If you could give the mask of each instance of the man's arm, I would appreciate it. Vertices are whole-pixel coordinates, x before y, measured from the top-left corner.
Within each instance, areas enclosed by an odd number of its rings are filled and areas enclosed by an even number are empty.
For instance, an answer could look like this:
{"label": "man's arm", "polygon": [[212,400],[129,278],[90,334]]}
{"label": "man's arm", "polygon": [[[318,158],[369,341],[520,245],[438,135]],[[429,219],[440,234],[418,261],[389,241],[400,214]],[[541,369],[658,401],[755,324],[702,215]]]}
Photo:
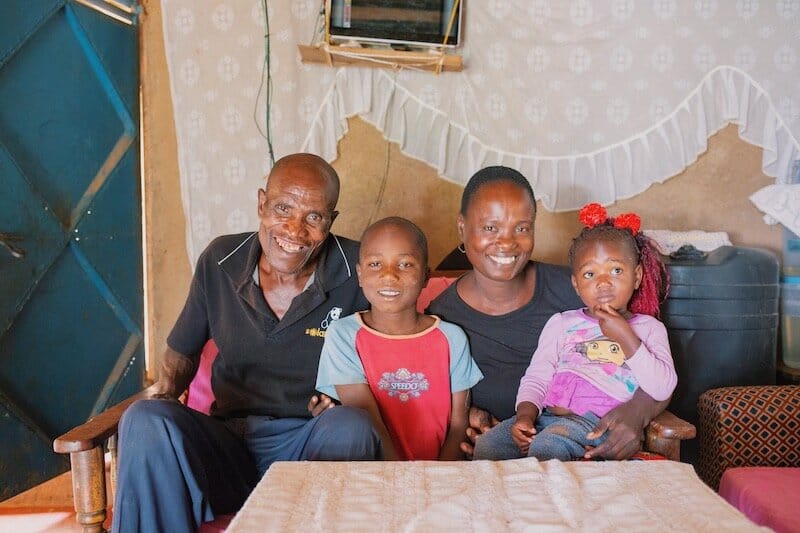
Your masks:
{"label": "man's arm", "polygon": [[197,370],[197,365],[193,359],[172,349],[167,347],[161,362],[158,381],[146,389],[148,398],[172,399],[177,400],[188,388]]}
{"label": "man's arm", "polygon": [[599,420],[593,431],[588,434],[586,438],[595,439],[607,432],[607,439],[601,444],[587,451],[583,457],[587,458],[594,458],[598,457],[611,460],[620,460],[627,459],[641,449],[644,429],[654,417],[663,411],[669,403],[669,399],[660,402],[655,400],[639,388],[629,401],[613,409]]}

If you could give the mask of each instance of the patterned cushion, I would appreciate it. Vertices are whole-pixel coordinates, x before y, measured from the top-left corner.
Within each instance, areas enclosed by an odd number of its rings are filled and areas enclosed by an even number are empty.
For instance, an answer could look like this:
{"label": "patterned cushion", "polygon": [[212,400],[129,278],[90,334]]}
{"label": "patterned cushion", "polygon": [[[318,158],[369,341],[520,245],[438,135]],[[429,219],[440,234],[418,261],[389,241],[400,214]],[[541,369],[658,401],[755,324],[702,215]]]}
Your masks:
{"label": "patterned cushion", "polygon": [[743,466],[800,466],[800,386],[792,385],[770,386],[727,387],[709,390],[701,395],[698,402],[700,447],[698,474],[712,488],[717,489],[721,475],[727,468]]}

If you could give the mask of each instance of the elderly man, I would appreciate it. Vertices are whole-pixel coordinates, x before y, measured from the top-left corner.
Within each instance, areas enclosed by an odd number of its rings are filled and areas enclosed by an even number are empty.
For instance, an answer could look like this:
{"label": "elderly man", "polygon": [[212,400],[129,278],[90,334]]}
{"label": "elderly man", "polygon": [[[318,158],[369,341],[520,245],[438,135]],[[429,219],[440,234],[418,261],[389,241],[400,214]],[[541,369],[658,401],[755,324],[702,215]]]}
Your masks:
{"label": "elderly man", "polygon": [[[151,399],[138,401],[129,408],[120,424],[118,490],[113,513],[114,531],[194,531],[203,522],[237,510],[269,466],[277,460],[373,460],[381,454],[379,440],[365,412],[341,406],[329,409],[329,399],[313,403],[315,418],[309,413],[324,332],[331,320],[367,308],[355,274],[359,245],[330,233],[339,191],[338,174],[322,159],[312,154],[294,154],[280,159],[271,170],[266,187],[258,191],[258,232],[222,236],[213,241],[199,258],[187,301],[170,335],[158,382],[147,391]],[[211,373],[216,402],[210,417],[194,411],[175,401],[187,388],[195,372],[202,347],[212,337],[220,348]]]}

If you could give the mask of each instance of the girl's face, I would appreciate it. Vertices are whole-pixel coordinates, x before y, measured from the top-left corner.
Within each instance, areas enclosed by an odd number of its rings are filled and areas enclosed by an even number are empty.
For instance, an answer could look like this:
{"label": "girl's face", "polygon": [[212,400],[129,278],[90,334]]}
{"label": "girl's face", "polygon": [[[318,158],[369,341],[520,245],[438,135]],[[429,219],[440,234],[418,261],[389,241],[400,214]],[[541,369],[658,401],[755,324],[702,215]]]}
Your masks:
{"label": "girl's face", "polygon": [[626,316],[629,301],[641,282],[642,269],[627,246],[618,241],[608,240],[593,240],[587,242],[580,247],[575,258],[572,276],[572,283],[579,296],[587,307],[590,315],[594,316],[594,309],[608,306]]}
{"label": "girl's face", "polygon": [[459,235],[464,244],[467,257],[477,274],[496,281],[507,281],[512,279],[524,270],[534,247],[534,234],[535,206],[527,192],[511,182],[500,181],[484,185],[476,191],[467,209],[466,215],[459,215],[458,220]]}
{"label": "girl's face", "polygon": [[428,278],[428,268],[423,259],[423,255],[415,238],[406,228],[388,224],[377,228],[367,234],[361,245],[359,262],[356,267],[360,286],[370,304],[373,312],[394,313],[412,310],[416,311],[416,301]]}

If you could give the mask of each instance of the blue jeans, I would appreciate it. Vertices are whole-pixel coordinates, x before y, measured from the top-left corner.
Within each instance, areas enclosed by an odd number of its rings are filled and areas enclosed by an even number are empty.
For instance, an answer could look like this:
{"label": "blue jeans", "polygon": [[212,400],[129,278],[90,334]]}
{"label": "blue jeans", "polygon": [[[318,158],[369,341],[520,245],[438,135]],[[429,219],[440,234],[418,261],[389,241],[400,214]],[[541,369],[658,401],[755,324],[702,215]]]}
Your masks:
{"label": "blue jeans", "polygon": [[359,409],[337,406],[312,419],[276,418],[256,416],[225,421],[202,414],[174,401],[164,400],[141,400],[128,408],[119,425],[119,452],[118,485],[113,512],[113,531],[120,533],[137,532],[195,532],[201,523],[237,511],[271,464],[276,461],[309,460],[372,460],[380,457],[380,438],[373,429],[367,413]]}
{"label": "blue jeans", "polygon": [[[586,435],[594,428],[599,419],[596,415],[587,412],[584,416],[576,415],[554,415],[545,408],[535,422],[536,433],[530,446],[527,456],[543,460],[557,459],[561,461],[575,460],[583,457],[585,450],[584,446],[597,446],[605,440],[605,434],[596,439],[587,439]],[[477,439],[473,459],[503,460],[521,458],[523,455],[511,437],[511,428],[516,420],[516,416],[505,420]]]}

